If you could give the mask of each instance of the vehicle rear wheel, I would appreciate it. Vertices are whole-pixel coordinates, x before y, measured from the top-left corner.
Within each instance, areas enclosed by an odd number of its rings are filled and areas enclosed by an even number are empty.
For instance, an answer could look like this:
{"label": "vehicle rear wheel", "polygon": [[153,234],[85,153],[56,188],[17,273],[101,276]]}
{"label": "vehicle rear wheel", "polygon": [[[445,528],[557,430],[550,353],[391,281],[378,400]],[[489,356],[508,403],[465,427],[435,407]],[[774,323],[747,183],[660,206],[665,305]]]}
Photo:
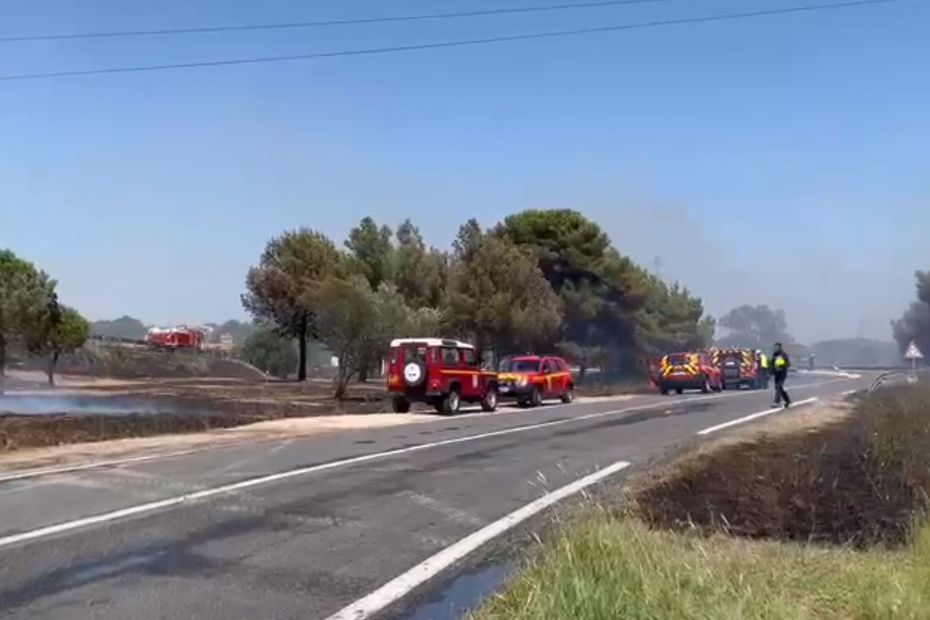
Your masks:
{"label": "vehicle rear wheel", "polygon": [[660,389],[660,394],[663,395],[668,395],[669,393],[669,392],[668,388],[663,387],[661,388]]}
{"label": "vehicle rear wheel", "polygon": [[496,411],[498,404],[498,397],[497,388],[494,386],[489,387],[482,400],[481,403],[482,410],[486,412],[492,412]]}
{"label": "vehicle rear wheel", "polygon": [[393,399],[392,404],[392,408],[395,413],[407,413],[410,411],[411,405],[410,401],[406,397],[398,396]]}
{"label": "vehicle rear wheel", "polygon": [[457,389],[452,389],[442,400],[440,413],[444,415],[455,415],[459,411],[461,404],[461,399]]}
{"label": "vehicle rear wheel", "polygon": [[571,404],[575,399],[574,386],[569,386],[566,391],[562,394],[560,398],[563,403],[567,404]]}
{"label": "vehicle rear wheel", "polygon": [[711,390],[709,382],[706,376],[705,376],[702,381],[701,390],[702,393],[709,393]]}
{"label": "vehicle rear wheel", "polygon": [[676,388],[675,390],[676,394],[680,395],[683,393],[683,389],[681,388]]}

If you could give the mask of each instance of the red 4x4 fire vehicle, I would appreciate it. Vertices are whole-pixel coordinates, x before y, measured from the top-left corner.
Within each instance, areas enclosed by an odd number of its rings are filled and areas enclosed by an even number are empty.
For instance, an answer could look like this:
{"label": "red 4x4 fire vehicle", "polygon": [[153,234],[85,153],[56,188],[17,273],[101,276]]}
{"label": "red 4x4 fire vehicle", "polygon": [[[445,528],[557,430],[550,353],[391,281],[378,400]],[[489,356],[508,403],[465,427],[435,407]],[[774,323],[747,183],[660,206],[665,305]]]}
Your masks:
{"label": "red 4x4 fire vehicle", "polygon": [[574,383],[568,366],[562,358],[556,357],[526,356],[515,356],[503,361],[498,378],[501,398],[514,398],[523,406],[539,406],[546,398],[558,398],[567,403],[574,401]]}
{"label": "red 4x4 fire vehicle", "polygon": [[496,411],[498,400],[498,384],[497,373],[482,370],[473,345],[455,340],[430,338],[396,339],[391,343],[387,381],[388,389],[393,398],[393,411],[400,413],[408,413],[412,402],[425,402],[435,407],[438,412],[447,415],[455,414],[463,403],[480,403],[484,411]]}

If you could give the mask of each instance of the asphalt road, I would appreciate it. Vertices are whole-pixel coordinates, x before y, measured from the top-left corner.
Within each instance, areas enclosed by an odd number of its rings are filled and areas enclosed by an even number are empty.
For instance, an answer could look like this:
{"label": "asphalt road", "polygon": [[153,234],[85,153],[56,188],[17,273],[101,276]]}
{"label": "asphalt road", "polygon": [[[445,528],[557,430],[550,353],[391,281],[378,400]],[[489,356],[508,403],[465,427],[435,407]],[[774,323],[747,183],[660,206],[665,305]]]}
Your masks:
{"label": "asphalt road", "polygon": [[[771,408],[771,393],[742,391],[717,395],[643,396],[620,402],[599,402],[443,418],[423,424],[209,450],[184,456],[0,483],[0,618],[79,619],[176,619],[324,618],[461,538],[553,489],[619,460],[642,461],[671,444],[694,436],[698,431]],[[794,377],[788,387],[795,399],[830,396],[868,386],[868,380],[807,375]],[[106,522],[75,524],[75,520],[106,514]]]}

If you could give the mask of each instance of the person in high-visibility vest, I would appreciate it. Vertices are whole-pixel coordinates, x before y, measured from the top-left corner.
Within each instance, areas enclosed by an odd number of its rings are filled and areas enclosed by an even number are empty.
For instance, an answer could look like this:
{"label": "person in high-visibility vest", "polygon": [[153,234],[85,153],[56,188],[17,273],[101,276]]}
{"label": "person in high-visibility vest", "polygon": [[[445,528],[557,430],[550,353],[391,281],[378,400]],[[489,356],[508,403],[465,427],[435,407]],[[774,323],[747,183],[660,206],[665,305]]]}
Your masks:
{"label": "person in high-visibility vest", "polygon": [[781,343],[775,343],[773,353],[771,357],[770,363],[775,381],[775,398],[774,405],[779,407],[784,400],[784,407],[790,407],[791,401],[789,396],[784,386],[788,371],[791,365],[790,360]]}
{"label": "person in high-visibility vest", "polygon": [[770,372],[769,367],[769,359],[767,355],[759,349],[756,351],[759,367],[759,380],[758,387],[765,389],[768,387],[768,380]]}

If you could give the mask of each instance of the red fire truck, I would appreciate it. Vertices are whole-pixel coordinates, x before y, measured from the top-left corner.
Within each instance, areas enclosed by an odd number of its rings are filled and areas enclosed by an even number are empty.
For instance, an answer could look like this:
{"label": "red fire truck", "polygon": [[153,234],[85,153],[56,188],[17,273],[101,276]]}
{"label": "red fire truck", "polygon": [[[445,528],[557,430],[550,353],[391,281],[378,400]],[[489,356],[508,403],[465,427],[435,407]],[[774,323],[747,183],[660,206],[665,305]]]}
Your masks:
{"label": "red fire truck", "polygon": [[182,326],[174,326],[163,328],[155,327],[148,330],[145,340],[150,347],[161,349],[191,349],[202,350],[206,329],[198,327]]}

